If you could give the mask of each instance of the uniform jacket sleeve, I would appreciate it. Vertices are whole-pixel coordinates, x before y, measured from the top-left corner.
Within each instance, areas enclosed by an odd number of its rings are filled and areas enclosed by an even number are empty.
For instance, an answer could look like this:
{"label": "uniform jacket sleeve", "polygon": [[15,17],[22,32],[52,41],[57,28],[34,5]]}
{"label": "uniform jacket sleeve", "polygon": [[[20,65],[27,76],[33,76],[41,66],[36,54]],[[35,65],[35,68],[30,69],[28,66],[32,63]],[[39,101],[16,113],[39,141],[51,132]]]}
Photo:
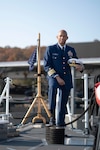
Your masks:
{"label": "uniform jacket sleeve", "polygon": [[52,56],[51,51],[53,50],[52,46],[48,46],[46,49],[46,51],[44,55],[44,69],[47,73],[49,76],[55,77],[57,74],[53,67],[52,60]]}

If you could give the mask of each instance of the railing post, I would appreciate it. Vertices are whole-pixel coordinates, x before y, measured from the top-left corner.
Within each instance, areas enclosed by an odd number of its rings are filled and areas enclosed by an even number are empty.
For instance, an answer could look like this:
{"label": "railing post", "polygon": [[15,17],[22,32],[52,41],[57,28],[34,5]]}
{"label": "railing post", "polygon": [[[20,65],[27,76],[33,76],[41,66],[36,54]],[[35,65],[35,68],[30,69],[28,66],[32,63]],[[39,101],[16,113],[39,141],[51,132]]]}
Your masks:
{"label": "railing post", "polygon": [[71,66],[71,72],[72,76],[73,88],[71,90],[71,114],[74,114],[75,104],[74,98],[75,96],[75,67],[73,66]]}
{"label": "railing post", "polygon": [[[82,77],[84,80],[84,99],[83,97],[84,103],[84,109],[85,111],[88,107],[88,74],[84,74],[84,76]],[[89,130],[89,121],[88,110],[85,114],[85,132],[84,130],[85,134],[88,134]]]}
{"label": "railing post", "polygon": [[10,80],[7,76],[6,81],[7,86],[6,93],[6,115],[9,115],[9,91],[10,85],[9,87],[10,81]]}

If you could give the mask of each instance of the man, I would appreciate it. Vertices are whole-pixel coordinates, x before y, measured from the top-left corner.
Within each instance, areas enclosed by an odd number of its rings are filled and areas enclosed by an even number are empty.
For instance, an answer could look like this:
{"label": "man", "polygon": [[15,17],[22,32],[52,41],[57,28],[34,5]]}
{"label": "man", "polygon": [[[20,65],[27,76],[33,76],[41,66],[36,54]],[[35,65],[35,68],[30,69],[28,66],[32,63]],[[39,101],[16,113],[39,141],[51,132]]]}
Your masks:
{"label": "man", "polygon": [[[70,92],[70,90],[72,87],[72,82],[71,69],[68,63],[68,60],[71,58],[78,58],[76,54],[75,49],[71,47],[66,44],[66,41],[68,38],[67,32],[64,30],[60,30],[58,33],[57,37],[58,43],[54,45],[48,46],[44,55],[44,68],[48,75],[47,77],[48,77],[49,90],[48,93],[49,107],[52,117],[51,115],[50,121],[50,125],[54,125],[55,123],[55,114],[56,100],[56,96],[59,95],[59,108],[57,111],[58,113],[56,122],[56,126],[65,126],[65,124],[64,119],[65,121],[66,106]],[[83,69],[83,65],[76,65],[76,69],[80,71],[84,70]],[[59,93],[56,92],[59,91]]]}

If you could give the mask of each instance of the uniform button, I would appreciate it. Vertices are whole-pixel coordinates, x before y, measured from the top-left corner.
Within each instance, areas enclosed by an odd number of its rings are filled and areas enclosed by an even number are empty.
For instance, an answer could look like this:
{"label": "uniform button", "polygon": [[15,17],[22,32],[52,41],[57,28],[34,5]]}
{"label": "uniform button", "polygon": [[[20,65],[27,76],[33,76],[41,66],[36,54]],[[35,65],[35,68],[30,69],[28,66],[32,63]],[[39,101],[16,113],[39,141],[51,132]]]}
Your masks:
{"label": "uniform button", "polygon": [[65,69],[65,67],[62,68]]}
{"label": "uniform button", "polygon": [[65,62],[62,63],[65,64]]}
{"label": "uniform button", "polygon": [[65,57],[62,58],[65,59]]}
{"label": "uniform button", "polygon": [[66,74],[66,72],[63,73]]}

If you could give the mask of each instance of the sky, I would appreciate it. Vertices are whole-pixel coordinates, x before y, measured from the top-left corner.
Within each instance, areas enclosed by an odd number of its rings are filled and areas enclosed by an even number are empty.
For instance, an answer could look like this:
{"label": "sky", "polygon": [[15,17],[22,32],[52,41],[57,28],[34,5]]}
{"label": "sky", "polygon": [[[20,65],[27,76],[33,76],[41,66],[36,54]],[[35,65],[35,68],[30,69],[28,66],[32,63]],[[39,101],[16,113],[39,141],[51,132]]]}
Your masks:
{"label": "sky", "polygon": [[0,47],[4,47],[7,46],[24,48],[29,46],[36,45],[37,45],[37,41],[39,33],[40,33],[40,45],[42,46],[46,46],[51,45],[57,43],[57,41],[56,37],[59,30],[63,29],[67,31],[69,37],[67,42],[69,43],[74,42],[72,43],[87,42],[92,42],[95,40],[99,40],[100,42],[100,0],[0,0]]}

